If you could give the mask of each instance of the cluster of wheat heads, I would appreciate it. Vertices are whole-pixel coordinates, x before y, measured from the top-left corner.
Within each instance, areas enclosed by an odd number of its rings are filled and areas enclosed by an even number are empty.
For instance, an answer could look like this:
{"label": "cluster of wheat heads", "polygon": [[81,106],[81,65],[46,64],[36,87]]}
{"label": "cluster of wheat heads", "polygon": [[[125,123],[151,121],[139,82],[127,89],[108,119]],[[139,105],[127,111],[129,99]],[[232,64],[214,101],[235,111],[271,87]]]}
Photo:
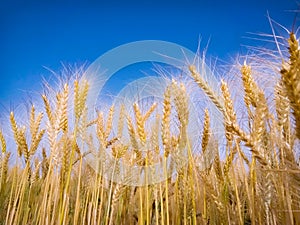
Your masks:
{"label": "cluster of wheat heads", "polygon": [[[12,111],[10,115],[10,129],[16,145],[8,146],[7,141],[10,131],[0,128],[0,224],[209,224],[300,224],[300,181],[299,156],[300,122],[300,59],[299,44],[295,34],[291,33],[288,40],[289,56],[281,65],[273,89],[273,95],[267,95],[263,87],[259,85],[251,65],[245,64],[240,67],[240,96],[242,96],[242,111],[236,109],[236,99],[232,97],[228,82],[220,81],[220,92],[216,92],[202,76],[194,65],[189,66],[189,74],[193,81],[216,107],[222,115],[222,123],[224,127],[224,146],[220,143],[219,136],[213,132],[211,111],[199,108],[202,113],[201,133],[196,137],[200,144],[193,144],[188,129],[189,124],[194,123],[190,119],[191,98],[184,82],[173,80],[168,83],[162,96],[163,101],[149,104],[135,103],[129,107],[112,105],[108,110],[97,111],[91,120],[88,116],[87,99],[90,85],[88,81],[76,79],[62,86],[58,92],[42,95],[44,109],[37,113],[34,104],[28,112],[29,118],[19,121]],[[156,165],[161,165],[161,176],[166,178],[157,182],[150,182],[146,173],[158,173]],[[139,176],[145,179],[144,185],[129,185]],[[90,156],[96,160],[96,166],[85,159]],[[123,176],[119,175],[124,168],[130,170]],[[220,148],[225,149],[225,155],[217,154]],[[142,168],[132,175],[133,168]],[[205,160],[209,155],[213,160]]]}

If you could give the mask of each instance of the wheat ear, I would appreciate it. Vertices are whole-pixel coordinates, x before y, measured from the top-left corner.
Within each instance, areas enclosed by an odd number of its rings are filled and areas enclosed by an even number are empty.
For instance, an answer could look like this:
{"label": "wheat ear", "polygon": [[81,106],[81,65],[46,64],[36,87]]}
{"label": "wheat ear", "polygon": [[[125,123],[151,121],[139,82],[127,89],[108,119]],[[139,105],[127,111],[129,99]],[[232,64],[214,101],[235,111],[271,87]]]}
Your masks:
{"label": "wheat ear", "polygon": [[221,81],[221,88],[224,100],[225,110],[226,115],[225,116],[225,126],[226,138],[230,146],[232,145],[233,137],[233,130],[231,124],[237,124],[237,121],[235,112],[233,106],[233,102],[230,95],[227,84],[223,81]]}
{"label": "wheat ear", "polygon": [[117,135],[120,139],[123,133],[124,126],[125,112],[125,106],[122,104],[120,108],[119,118],[118,119],[117,131]]}
{"label": "wheat ear", "polygon": [[252,71],[250,66],[245,63],[241,68],[241,72],[242,76],[244,91],[244,100],[245,104],[249,109],[250,105],[256,107],[258,100],[257,94],[259,89],[254,80],[252,76]]}
{"label": "wheat ear", "polygon": [[170,124],[171,106],[171,88],[172,87],[168,86],[164,94],[163,109],[162,122],[161,129],[162,137],[162,141],[164,149],[164,153],[165,157],[168,157],[171,147],[171,141]]}
{"label": "wheat ear", "polygon": [[51,125],[55,124],[54,123],[53,112],[52,114],[51,106],[49,100],[46,95],[42,95],[43,100],[44,102],[46,113],[48,117],[48,119]]}
{"label": "wheat ear", "polygon": [[207,109],[205,109],[204,123],[203,128],[202,141],[201,146],[202,144],[202,154],[204,154],[207,148],[210,136],[210,118],[209,113]]}
{"label": "wheat ear", "polygon": [[283,65],[281,71],[280,70],[283,84],[285,88],[287,95],[289,99],[292,111],[295,118],[296,131],[296,135],[299,140],[300,138],[300,69],[299,71],[300,63],[300,57],[299,44],[294,33],[290,32],[290,37],[288,41],[289,45],[289,55],[290,53],[289,62],[289,66]]}
{"label": "wheat ear", "polygon": [[128,115],[127,117],[127,125],[129,134],[132,147],[135,154],[136,161],[137,163],[141,163],[142,161],[142,154],[140,150],[139,149],[138,140],[137,142],[136,136],[135,129],[134,129],[132,121],[130,117]]}
{"label": "wheat ear", "polygon": [[135,115],[136,124],[137,128],[137,132],[140,139],[143,145],[144,144],[146,143],[146,135],[144,126],[144,122],[141,112],[137,103],[136,102],[133,106]]}
{"label": "wheat ear", "polygon": [[0,137],[1,147],[2,153],[5,153],[6,151],[6,141],[3,134],[2,130],[0,128]]}
{"label": "wheat ear", "polygon": [[0,158],[0,192],[2,187],[2,186],[5,182],[6,183],[8,171],[8,165],[9,159],[11,155],[11,153],[10,152],[6,152],[4,158]]}
{"label": "wheat ear", "polygon": [[89,89],[89,85],[87,81],[85,79],[82,83],[82,89],[79,85],[79,84],[78,80],[75,80],[74,83],[74,108],[75,118],[77,122],[80,118],[82,114],[85,107],[86,102]]}
{"label": "wheat ear", "polygon": [[197,71],[195,66],[194,65],[190,65],[189,68],[189,72],[190,70],[191,74],[195,81],[198,85],[205,93],[215,105],[219,110],[219,111],[223,113],[223,116],[225,113],[225,109],[222,100],[219,96],[215,94],[215,93],[209,85],[201,76]]}
{"label": "wheat ear", "polygon": [[105,134],[104,138],[107,140],[111,132],[112,128],[113,119],[115,108],[113,104],[110,108],[108,116],[106,123]]}

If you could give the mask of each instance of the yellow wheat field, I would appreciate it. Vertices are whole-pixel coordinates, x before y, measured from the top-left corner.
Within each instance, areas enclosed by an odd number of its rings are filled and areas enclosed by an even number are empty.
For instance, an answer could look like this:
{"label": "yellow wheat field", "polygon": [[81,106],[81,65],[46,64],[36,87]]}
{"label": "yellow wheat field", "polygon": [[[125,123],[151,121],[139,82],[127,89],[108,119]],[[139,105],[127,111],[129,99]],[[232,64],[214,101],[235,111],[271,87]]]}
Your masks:
{"label": "yellow wheat field", "polygon": [[[249,62],[238,66],[239,73],[233,78],[221,79],[218,93],[202,77],[196,65],[188,65],[189,76],[194,86],[200,90],[217,109],[221,116],[220,120],[224,131],[222,137],[215,133],[211,123],[213,116],[208,109],[202,108],[196,109],[202,117],[201,129],[198,136],[192,138],[188,128],[193,122],[190,117],[191,101],[188,84],[179,79],[170,80],[165,90],[160,102],[136,103],[128,107],[111,105],[108,110],[95,110],[95,116],[91,121],[87,115],[88,109],[86,103],[90,85],[88,81],[73,77],[73,81],[62,85],[59,90],[42,95],[43,110],[39,111],[32,105],[26,118],[20,121],[12,111],[9,117],[10,127],[0,129],[1,156],[0,161],[0,224],[133,224],[145,225],[186,224],[300,224],[300,171],[299,162],[300,144],[300,58],[299,41],[294,33],[290,32],[289,40],[284,40],[289,52],[277,62],[270,62],[267,58],[258,62],[270,69],[263,72]],[[165,178],[157,182],[149,180],[156,165],[160,165],[161,176]],[[141,175],[144,185],[129,185]],[[7,146],[7,140],[11,131],[15,145]],[[127,176],[121,176],[121,170],[127,167]],[[94,158],[95,164],[91,164],[87,157]],[[137,171],[133,168],[144,168]],[[266,85],[270,81],[273,85]]]}

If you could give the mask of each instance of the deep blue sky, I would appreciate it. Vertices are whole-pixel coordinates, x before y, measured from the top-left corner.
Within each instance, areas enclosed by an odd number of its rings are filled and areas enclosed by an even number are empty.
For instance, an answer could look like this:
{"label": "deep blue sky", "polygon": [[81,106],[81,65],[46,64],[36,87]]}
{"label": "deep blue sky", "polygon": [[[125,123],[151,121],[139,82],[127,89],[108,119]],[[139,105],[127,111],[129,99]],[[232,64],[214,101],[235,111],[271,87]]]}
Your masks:
{"label": "deep blue sky", "polygon": [[273,19],[286,26],[290,29],[294,18],[294,14],[285,10],[296,10],[298,4],[293,0],[237,0],[175,1],[112,1],[108,2],[94,1],[61,1],[57,0],[47,1],[2,1],[0,3],[0,104],[5,105],[26,95],[24,90],[39,90],[42,75],[46,77],[50,74],[45,67],[58,71],[62,68],[62,64],[81,64],[85,62],[91,63],[102,54],[111,49],[125,43],[139,40],[158,39],[177,43],[193,50],[197,49],[199,35],[201,35],[204,46],[210,38],[208,56],[217,57],[222,60],[228,61],[238,53],[246,50],[240,46],[249,44],[249,40],[243,37],[250,36],[247,32],[257,32],[271,33],[270,26],[266,15],[268,10]]}

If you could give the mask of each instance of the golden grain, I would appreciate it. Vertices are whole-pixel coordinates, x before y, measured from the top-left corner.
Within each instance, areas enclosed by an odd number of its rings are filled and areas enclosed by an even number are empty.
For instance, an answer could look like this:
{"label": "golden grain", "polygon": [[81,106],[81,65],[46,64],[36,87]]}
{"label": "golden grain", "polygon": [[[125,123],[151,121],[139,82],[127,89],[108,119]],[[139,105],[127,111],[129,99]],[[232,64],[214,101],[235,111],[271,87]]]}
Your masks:
{"label": "golden grain", "polygon": [[0,137],[1,147],[2,153],[5,153],[6,151],[6,141],[3,135],[3,133],[0,128]]}
{"label": "golden grain", "polygon": [[162,121],[162,132],[162,140],[164,148],[164,153],[165,157],[168,157],[170,150],[171,145],[170,144],[171,139],[170,126],[171,105],[171,90],[168,86],[164,94],[163,110]]}
{"label": "golden grain", "polygon": [[201,146],[202,144],[202,154],[204,154],[207,148],[208,142],[209,142],[210,134],[210,118],[209,113],[207,109],[205,109],[204,123],[203,128],[202,141]]}
{"label": "golden grain", "polygon": [[224,115],[225,113],[225,109],[222,101],[219,96],[215,93],[209,85],[201,76],[197,71],[195,66],[194,65],[190,65],[189,68],[189,72],[190,70],[191,74],[195,81],[198,85],[205,93],[216,106]]}
{"label": "golden grain", "polygon": [[300,56],[299,45],[298,41],[295,36],[295,34],[291,32],[290,37],[288,41],[289,45],[289,51],[290,55],[289,60],[289,66],[283,65],[281,70],[282,82],[285,88],[288,97],[290,102],[291,108],[293,112],[293,116],[295,117],[295,128],[298,139],[300,139],[300,73],[299,69],[300,65]]}

